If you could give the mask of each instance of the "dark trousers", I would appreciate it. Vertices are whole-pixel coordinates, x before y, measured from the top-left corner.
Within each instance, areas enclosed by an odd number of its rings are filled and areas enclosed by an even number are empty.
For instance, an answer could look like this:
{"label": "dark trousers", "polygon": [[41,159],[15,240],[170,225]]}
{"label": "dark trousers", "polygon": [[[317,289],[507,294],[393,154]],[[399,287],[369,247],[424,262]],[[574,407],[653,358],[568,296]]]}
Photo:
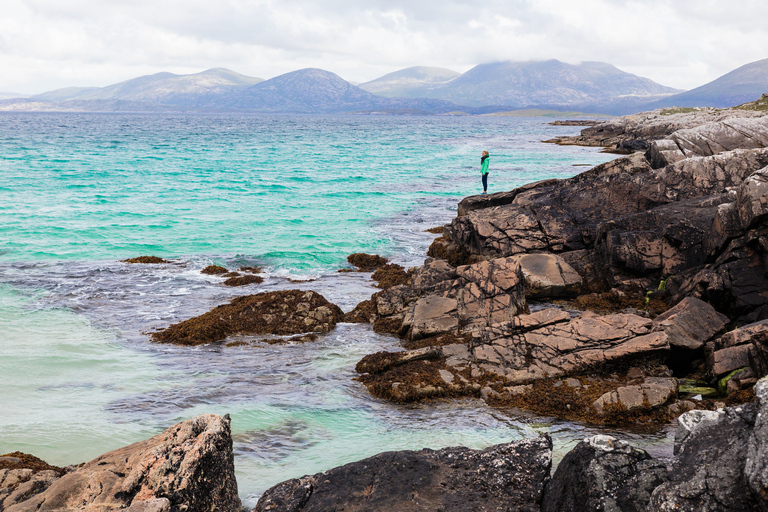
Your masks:
{"label": "dark trousers", "polygon": [[482,177],[483,191],[486,192],[487,192],[487,186],[488,174],[483,174]]}

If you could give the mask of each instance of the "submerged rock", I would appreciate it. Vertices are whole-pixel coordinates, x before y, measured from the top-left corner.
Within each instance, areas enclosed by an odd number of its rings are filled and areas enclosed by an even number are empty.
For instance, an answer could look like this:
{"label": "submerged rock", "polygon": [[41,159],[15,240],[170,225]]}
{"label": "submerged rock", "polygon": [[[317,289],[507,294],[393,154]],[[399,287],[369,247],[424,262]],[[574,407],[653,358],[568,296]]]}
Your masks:
{"label": "submerged rock", "polygon": [[226,268],[216,265],[209,265],[201,270],[201,274],[212,275],[216,275],[225,274],[229,272]]}
{"label": "submerged rock", "polygon": [[312,332],[329,332],[345,316],[339,307],[329,302],[321,295],[313,291],[289,290],[255,294],[236,298],[230,303],[219,306],[200,316],[172,325],[165,329],[151,334],[154,341],[186,345],[197,345],[222,340],[228,336],[237,334],[246,335],[266,334],[291,335]]}
{"label": "submerged rock", "polygon": [[180,423],[151,438],[102,455],[53,482],[48,488],[26,500],[6,508],[5,512],[21,512],[73,510],[107,510],[128,509],[134,511],[198,511],[239,512],[241,506],[235,479],[229,416],[204,415]]}
{"label": "submerged rock", "polygon": [[359,271],[373,271],[386,264],[388,260],[378,255],[374,255],[363,253],[353,253],[346,258],[348,262],[359,269]]}
{"label": "submerged rock", "polygon": [[333,510],[356,511],[425,511],[461,512],[469,510],[485,510],[517,512],[539,512],[544,486],[550,474],[552,441],[548,437],[492,446],[483,450],[455,447],[432,450],[387,452],[314,475],[286,481],[267,490],[258,501],[254,512],[278,511],[283,512],[325,512]]}
{"label": "submerged rock", "polygon": [[172,263],[157,256],[138,256],[140,257],[129,258],[131,259],[121,260],[126,263],[137,264],[153,264]]}

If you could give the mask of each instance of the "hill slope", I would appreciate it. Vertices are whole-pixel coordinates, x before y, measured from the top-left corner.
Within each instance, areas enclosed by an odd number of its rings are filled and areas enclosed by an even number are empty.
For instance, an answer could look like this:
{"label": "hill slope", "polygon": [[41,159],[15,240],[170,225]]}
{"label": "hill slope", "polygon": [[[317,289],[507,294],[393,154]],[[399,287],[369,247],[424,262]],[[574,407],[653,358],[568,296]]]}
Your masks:
{"label": "hill slope", "polygon": [[333,73],[315,68],[309,68],[287,73],[212,102],[209,107],[266,112],[328,113],[337,112],[413,110],[428,112],[446,112],[457,109],[457,106],[444,101],[424,99],[386,98],[375,95],[351,84]]}
{"label": "hill slope", "polygon": [[450,81],[424,90],[424,97],[437,98],[471,106],[490,105],[502,105],[514,108],[545,107],[561,107],[576,108],[599,105],[606,102],[615,103],[636,103],[640,100],[648,101],[680,91],[656,83],[651,80],[624,72],[609,64],[598,62],[585,62],[578,65],[567,64],[556,60],[539,62],[516,62],[510,61],[479,65]]}
{"label": "hill slope", "polygon": [[420,66],[416,66],[393,72],[371,81],[358,85],[363,89],[374,94],[387,97],[419,97],[425,88],[443,84],[461,75],[457,72],[443,68]]}
{"label": "hill slope", "polygon": [[151,104],[184,106],[196,108],[208,103],[214,99],[251,86],[263,81],[261,78],[250,77],[222,68],[214,68],[200,73],[185,75],[178,75],[166,72],[143,76],[101,88],[70,88],[53,91],[32,97],[36,100],[57,101],[89,101],[102,100],[136,102]]}
{"label": "hill slope", "polygon": [[660,101],[654,103],[650,108],[656,108],[672,106],[687,107],[713,107],[722,108],[731,107],[755,100],[764,93],[768,93],[768,59],[762,59],[742,66],[709,83],[689,91],[667,97]]}

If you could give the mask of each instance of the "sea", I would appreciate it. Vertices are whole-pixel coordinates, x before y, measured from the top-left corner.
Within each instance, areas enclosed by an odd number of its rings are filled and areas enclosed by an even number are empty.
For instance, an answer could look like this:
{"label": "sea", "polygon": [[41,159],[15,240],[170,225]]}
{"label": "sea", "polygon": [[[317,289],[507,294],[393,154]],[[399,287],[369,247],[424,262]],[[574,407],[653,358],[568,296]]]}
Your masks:
{"label": "sea", "polygon": [[[148,438],[175,423],[205,413],[231,415],[237,479],[243,504],[251,508],[266,489],[287,479],[320,472],[385,451],[462,445],[477,448],[547,434],[553,437],[556,461],[582,438],[599,433],[614,435],[665,459],[672,456],[672,428],[617,429],[593,427],[514,409],[490,408],[477,398],[398,405],[373,398],[355,378],[355,362],[372,352],[401,349],[397,338],[374,333],[370,325],[343,323],[314,342],[272,346],[244,336],[242,345],[173,346],[151,342],[148,332],[200,314],[241,295],[284,289],[314,289],[347,312],[377,291],[368,273],[339,273],[351,252],[376,253],[406,267],[422,264],[434,235],[425,231],[450,222],[462,197],[480,193],[480,153],[487,149],[491,154],[489,192],[504,191],[537,180],[570,177],[614,157],[591,148],[545,144],[542,140],[578,133],[579,127],[555,126],[545,117],[336,115],[1,113],[0,126],[0,454],[20,450],[61,466],[85,462],[109,450]],[[211,263],[234,269],[244,266],[262,266],[265,282],[241,287],[225,287],[220,277],[200,274]],[[160,256],[170,263],[155,265],[129,264],[120,260],[144,255]]]}

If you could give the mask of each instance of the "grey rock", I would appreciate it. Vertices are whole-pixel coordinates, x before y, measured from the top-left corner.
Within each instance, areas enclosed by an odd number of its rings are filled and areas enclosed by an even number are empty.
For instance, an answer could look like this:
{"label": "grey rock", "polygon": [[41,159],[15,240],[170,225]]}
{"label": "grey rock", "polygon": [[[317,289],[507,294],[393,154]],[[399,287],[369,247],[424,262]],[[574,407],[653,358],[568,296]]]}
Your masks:
{"label": "grey rock", "polygon": [[566,454],[546,488],[542,502],[542,512],[570,512],[591,511],[614,512],[645,511],[652,492],[658,486],[667,481],[667,470],[663,462],[652,459],[648,453],[609,436],[599,435],[584,440]]}
{"label": "grey rock", "polygon": [[747,483],[762,511],[768,511],[768,378],[763,378],[755,385],[755,392],[758,411],[752,433],[749,439],[744,473]]}
{"label": "grey rock", "polygon": [[330,510],[361,511],[385,510],[457,512],[471,510],[518,511],[538,512],[551,465],[551,440],[547,437],[492,446],[483,450],[473,450],[463,447],[446,448],[438,450],[387,452],[319,474],[283,482],[266,491],[259,500],[253,511],[325,512]]}
{"label": "grey rock", "polygon": [[[744,469],[747,458],[747,445],[755,420],[756,408],[752,404],[726,410],[716,419],[713,415],[701,416],[705,421],[692,422],[694,426],[687,435],[680,435],[681,440],[670,474],[670,481],[656,488],[652,495],[648,510],[692,512],[739,511],[755,511],[757,505],[744,477]],[[695,410],[680,417],[692,416]]]}

